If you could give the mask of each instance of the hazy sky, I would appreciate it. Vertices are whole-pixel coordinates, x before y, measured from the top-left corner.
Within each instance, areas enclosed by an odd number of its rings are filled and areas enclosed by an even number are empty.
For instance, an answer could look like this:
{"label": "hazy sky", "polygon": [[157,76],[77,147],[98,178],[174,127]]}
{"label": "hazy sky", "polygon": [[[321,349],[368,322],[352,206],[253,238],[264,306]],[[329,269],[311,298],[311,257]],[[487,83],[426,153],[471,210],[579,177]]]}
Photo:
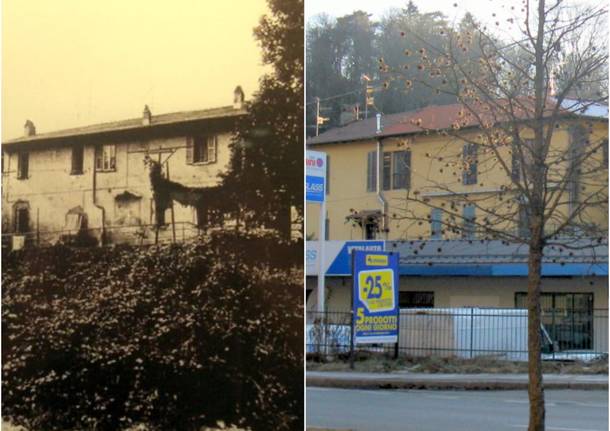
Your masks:
{"label": "hazy sky", "polygon": [[261,15],[268,12],[265,0],[238,0],[224,1],[190,0],[158,1],[144,0],[57,0],[4,0],[2,12],[2,139],[22,136],[24,120],[30,119],[35,123],[38,133],[100,122],[138,117],[147,103],[153,114],[228,105],[232,104],[232,91],[240,83],[249,99],[258,86],[258,79],[263,72],[260,49],[251,34]]}

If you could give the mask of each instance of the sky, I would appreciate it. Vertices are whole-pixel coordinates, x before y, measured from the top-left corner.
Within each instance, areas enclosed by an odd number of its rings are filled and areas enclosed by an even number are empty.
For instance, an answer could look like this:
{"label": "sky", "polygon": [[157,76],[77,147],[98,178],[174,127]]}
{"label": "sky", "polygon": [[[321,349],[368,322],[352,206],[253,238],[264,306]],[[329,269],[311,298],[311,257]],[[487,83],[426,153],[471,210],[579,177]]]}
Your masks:
{"label": "sky", "polygon": [[155,1],[147,0],[60,0],[3,0],[2,9],[2,139],[21,137],[26,119],[33,121],[38,133],[140,116],[146,103],[154,114],[231,105],[235,85],[241,85],[249,99],[257,89],[259,77],[270,68],[262,66],[261,50],[252,33],[261,16],[268,12],[265,0],[243,0],[221,1],[194,0]]}

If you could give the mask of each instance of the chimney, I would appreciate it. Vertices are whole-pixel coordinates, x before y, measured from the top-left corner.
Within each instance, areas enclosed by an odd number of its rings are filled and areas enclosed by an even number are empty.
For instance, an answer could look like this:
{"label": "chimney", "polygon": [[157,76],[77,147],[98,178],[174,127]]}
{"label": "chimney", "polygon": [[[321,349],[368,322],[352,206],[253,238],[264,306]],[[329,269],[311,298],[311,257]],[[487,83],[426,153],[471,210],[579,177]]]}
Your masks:
{"label": "chimney", "polygon": [[145,105],[143,112],[142,123],[142,125],[147,126],[151,124],[151,119],[152,115],[148,105]]}
{"label": "chimney", "polygon": [[238,110],[243,108],[244,102],[244,93],[241,87],[241,86],[238,85],[235,89],[234,91],[233,108],[234,109]]}
{"label": "chimney", "polygon": [[382,117],[380,113],[377,113],[376,116],[376,133],[379,134],[382,132],[382,128],[381,117]]}
{"label": "chimney", "polygon": [[27,137],[33,136],[36,134],[36,130],[35,126],[33,122],[29,120],[26,120],[26,122],[24,126],[24,135]]}

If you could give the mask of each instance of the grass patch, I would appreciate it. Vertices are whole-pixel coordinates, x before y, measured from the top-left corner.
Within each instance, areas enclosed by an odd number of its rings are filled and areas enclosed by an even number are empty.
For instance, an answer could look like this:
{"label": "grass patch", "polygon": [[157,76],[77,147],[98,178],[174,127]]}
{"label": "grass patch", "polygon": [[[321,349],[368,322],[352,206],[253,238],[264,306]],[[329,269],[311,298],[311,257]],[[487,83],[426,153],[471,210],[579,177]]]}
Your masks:
{"label": "grass patch", "polygon": [[[369,355],[356,357],[354,371],[363,372],[385,373],[396,372],[429,373],[469,374],[493,373],[502,374],[527,373],[527,362],[499,360],[494,358],[484,357],[479,357],[471,359],[466,359],[451,357],[401,357],[395,360],[381,355],[376,356]],[[608,358],[589,362],[569,361],[543,361],[543,373],[554,374],[608,374]],[[307,360],[307,371],[350,371],[349,361],[341,359],[331,361]]]}

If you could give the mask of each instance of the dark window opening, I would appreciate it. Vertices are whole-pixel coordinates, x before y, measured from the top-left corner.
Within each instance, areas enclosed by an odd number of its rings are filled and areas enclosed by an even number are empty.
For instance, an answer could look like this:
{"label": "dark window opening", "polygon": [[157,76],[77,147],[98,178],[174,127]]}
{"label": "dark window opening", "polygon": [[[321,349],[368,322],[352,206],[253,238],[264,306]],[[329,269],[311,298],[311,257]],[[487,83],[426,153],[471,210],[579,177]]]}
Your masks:
{"label": "dark window opening", "polygon": [[376,239],[376,235],[378,230],[378,226],[377,223],[373,222],[366,222],[364,226],[365,239],[368,240],[372,240]]}
{"label": "dark window opening", "polygon": [[434,292],[426,291],[422,292],[414,291],[399,291],[399,308],[434,308]]}
{"label": "dark window opening", "polygon": [[79,175],[83,173],[84,157],[84,147],[81,145],[76,145],[72,147],[71,171],[71,175]]}
{"label": "dark window opening", "polygon": [[27,179],[29,175],[29,152],[18,152],[18,156],[17,179]]}
{"label": "dark window opening", "polygon": [[30,221],[29,208],[25,206],[19,206],[15,208],[15,232],[21,234],[26,233],[30,231]]}
{"label": "dark window opening", "polygon": [[187,163],[211,163],[216,162],[217,156],[217,136],[197,136],[187,140]]}

